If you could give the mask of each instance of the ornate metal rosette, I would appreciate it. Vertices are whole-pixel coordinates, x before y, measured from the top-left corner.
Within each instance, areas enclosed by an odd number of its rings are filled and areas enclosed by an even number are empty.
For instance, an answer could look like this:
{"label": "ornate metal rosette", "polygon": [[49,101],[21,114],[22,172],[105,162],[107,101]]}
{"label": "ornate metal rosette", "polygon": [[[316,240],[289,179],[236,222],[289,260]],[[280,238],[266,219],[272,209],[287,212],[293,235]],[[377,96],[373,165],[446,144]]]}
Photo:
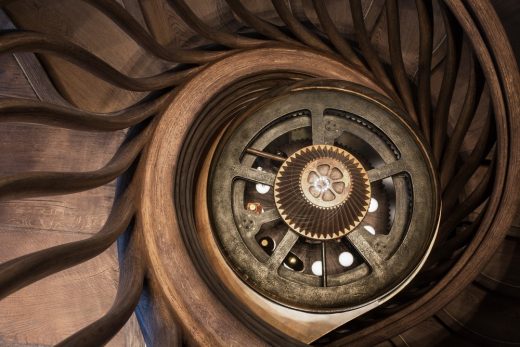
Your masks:
{"label": "ornate metal rosette", "polygon": [[281,166],[276,177],[274,189],[274,197],[277,209],[285,222],[295,231],[308,238],[321,240],[338,238],[344,236],[351,231],[362,221],[368,210],[370,202],[370,186],[365,169],[357,159],[345,150],[335,146],[327,145],[314,145],[300,149],[290,156]]}
{"label": "ornate metal rosette", "polygon": [[429,251],[437,229],[439,214],[437,183],[429,157],[421,141],[403,119],[399,110],[386,99],[370,90],[348,82],[330,81],[298,83],[279,93],[277,97],[252,106],[226,128],[216,146],[208,176],[208,212],[214,234],[223,256],[238,276],[253,289],[271,300],[289,307],[311,312],[332,312],[345,311],[383,301],[394,295],[418,271]]}

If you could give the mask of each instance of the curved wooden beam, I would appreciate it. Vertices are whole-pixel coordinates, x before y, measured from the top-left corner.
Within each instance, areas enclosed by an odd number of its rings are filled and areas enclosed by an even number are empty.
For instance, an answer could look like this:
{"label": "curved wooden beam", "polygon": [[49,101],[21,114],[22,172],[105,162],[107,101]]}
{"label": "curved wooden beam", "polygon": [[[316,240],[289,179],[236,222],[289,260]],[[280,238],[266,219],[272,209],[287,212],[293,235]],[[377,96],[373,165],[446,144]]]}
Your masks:
{"label": "curved wooden beam", "polygon": [[432,121],[433,127],[431,137],[431,142],[434,156],[438,163],[440,163],[446,140],[449,114],[451,102],[457,78],[457,74],[459,66],[459,54],[453,25],[447,10],[441,5],[441,12],[445,29],[447,36],[447,54],[444,61],[444,71],[438,99]]}
{"label": "curved wooden beam", "polygon": [[387,25],[389,46],[391,62],[393,74],[398,90],[407,112],[418,125],[418,120],[411,90],[404,64],[402,55],[401,46],[400,30],[399,9],[397,0],[387,0],[386,3]]}
{"label": "curved wooden beam", "polygon": [[325,4],[323,1],[317,0],[313,0],[313,5],[319,20],[325,32],[337,50],[343,57],[346,61],[365,71],[367,70],[365,66],[354,51],[349,43],[341,34],[336,26],[331,19]]}
{"label": "curved wooden beam", "polygon": [[[459,151],[473,119],[474,119],[478,103],[476,101],[477,89],[477,85],[474,61],[473,57],[470,58],[470,68],[471,70],[463,106],[455,126],[446,146],[446,149],[440,166],[441,170],[440,179],[441,177],[441,188],[444,190],[451,179],[456,168],[456,163]],[[482,100],[486,94],[484,92],[485,89],[481,89],[480,100]]]}
{"label": "curved wooden beam", "polygon": [[111,308],[103,317],[77,332],[61,342],[56,346],[63,347],[72,347],[103,346],[120,330],[132,315],[139,301],[143,288],[146,271],[142,255],[143,240],[142,239],[142,230],[137,220],[137,227],[132,233],[129,245],[124,255],[120,273],[119,285],[115,300]]}
{"label": "curved wooden beam", "polygon": [[122,145],[109,162],[103,167],[97,170],[89,172],[30,172],[0,177],[0,200],[17,199],[32,197],[69,194],[95,188],[108,183],[118,177],[130,167],[150,138],[152,124],[150,125],[133,139]]}
{"label": "curved wooden beam", "polygon": [[188,26],[204,37],[210,40],[232,48],[251,48],[266,43],[265,40],[254,39],[243,36],[222,32],[211,28],[200,19],[191,9],[184,0],[168,0],[168,2],[174,10],[183,20]]}
{"label": "curved wooden beam", "polygon": [[[120,4],[113,0],[82,0],[98,10],[110,19],[122,30],[127,34],[138,44],[157,57],[169,61],[179,63],[191,63],[198,64],[205,63],[228,56],[234,52],[226,51],[215,51],[193,50],[165,47],[159,43],[140,25],[138,21],[133,18]],[[5,6],[20,0],[0,0],[0,6]]]}
{"label": "curved wooden beam", "polygon": [[493,185],[494,167],[495,167],[494,163],[488,167],[486,173],[477,186],[465,200],[458,204],[457,209],[446,215],[448,215],[443,221],[439,229],[438,241],[441,242],[447,239],[458,224],[472,212],[488,199]]}
{"label": "curved wooden beam", "polygon": [[280,30],[274,25],[268,22],[263,20],[255,15],[244,6],[241,2],[241,0],[226,0],[228,4],[232,10],[238,16],[246,23],[260,33],[270,38],[275,40],[292,44],[300,45],[299,42],[291,38],[284,33]]}
{"label": "curved wooden beam", "polygon": [[89,131],[112,131],[124,129],[135,125],[153,116],[166,106],[171,97],[172,93],[168,93],[155,99],[137,104],[123,110],[110,113],[97,113],[84,111],[80,109],[29,99],[10,98],[0,99],[0,123],[7,122],[16,122],[40,124],[78,130]]}
{"label": "curved wooden beam", "polygon": [[393,86],[376,52],[371,43],[364,21],[363,17],[362,5],[360,0],[350,0],[350,6],[357,38],[361,51],[371,70],[375,77],[384,85],[386,90],[392,91],[394,90]]}
{"label": "curved wooden beam", "polygon": [[482,165],[490,151],[495,144],[495,130],[491,120],[491,115],[488,114],[477,143],[469,156],[462,164],[460,168],[443,191],[443,210],[449,210],[455,207],[456,202],[465,187],[467,182],[475,172],[480,165]]}
{"label": "curved wooden beam", "polygon": [[418,73],[418,113],[419,123],[423,134],[428,142],[430,142],[431,136],[431,110],[432,106],[431,99],[431,87],[430,83],[431,77],[433,42],[433,37],[432,20],[431,15],[425,0],[415,0],[419,22],[419,50]]}
{"label": "curved wooden beam", "polygon": [[162,89],[180,84],[192,74],[200,69],[200,67],[179,71],[167,71],[153,76],[145,77],[130,77],[123,74],[101,59],[79,46],[69,41],[45,34],[27,31],[18,31],[0,34],[0,54],[22,52],[44,53],[57,55],[84,69],[96,76],[114,85],[128,90],[139,91],[149,91]]}
{"label": "curved wooden beam", "polygon": [[325,44],[315,35],[304,27],[294,16],[283,0],[272,0],[272,4],[274,5],[275,9],[280,17],[287,26],[296,37],[309,46],[318,50],[329,52],[332,52],[330,48]]}
{"label": "curved wooden beam", "polygon": [[120,201],[116,202],[107,220],[99,232],[93,236],[87,239],[60,245],[25,255],[15,259],[6,262],[0,265],[0,300],[13,293],[41,279],[68,268],[72,267],[90,259],[98,255],[107,249],[128,226],[134,214],[135,210],[132,200],[133,196],[130,188],[123,196]]}

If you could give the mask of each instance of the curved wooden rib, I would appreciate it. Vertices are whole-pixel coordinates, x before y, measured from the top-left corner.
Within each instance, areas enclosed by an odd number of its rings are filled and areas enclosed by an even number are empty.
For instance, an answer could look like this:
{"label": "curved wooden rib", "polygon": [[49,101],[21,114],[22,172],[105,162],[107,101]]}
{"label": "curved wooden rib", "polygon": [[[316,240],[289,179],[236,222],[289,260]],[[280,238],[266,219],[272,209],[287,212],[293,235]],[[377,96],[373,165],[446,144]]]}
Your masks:
{"label": "curved wooden rib", "polygon": [[[174,49],[165,47],[156,41],[120,4],[113,0],[82,0],[97,9],[109,18],[134,40],[134,41],[157,57],[168,61],[180,63],[204,63],[219,59],[233,53],[229,51],[210,51],[198,50]],[[0,0],[0,6],[4,6],[19,0]]]}
{"label": "curved wooden rib", "polygon": [[208,62],[223,58],[234,52],[232,51],[209,51],[201,50],[173,49],[169,47],[167,48],[158,43],[120,4],[113,0],[82,0],[101,11],[115,23],[131,37],[141,46],[145,48],[158,57],[165,60],[180,63],[195,63],[199,64]]}
{"label": "curved wooden rib", "polygon": [[459,223],[484,202],[489,196],[493,185],[494,167],[494,162],[487,170],[484,176],[478,184],[477,186],[465,200],[459,203],[456,210],[448,215],[448,217],[444,219],[439,229],[438,241],[442,241],[446,239]]}
{"label": "curved wooden rib", "polygon": [[[456,167],[456,161],[458,156],[458,152],[471,123],[474,118],[477,106],[476,100],[477,86],[476,76],[473,56],[470,57],[470,75],[463,107],[458,118],[453,132],[448,141],[441,165],[441,188],[444,190],[446,186],[452,177]],[[481,89],[480,100],[485,96],[484,89]]]}
{"label": "curved wooden rib", "polygon": [[430,12],[424,0],[415,0],[419,22],[419,46],[418,79],[418,111],[419,123],[422,130],[423,134],[428,142],[430,141],[431,115],[431,85],[430,85],[432,61],[433,43],[433,37],[432,20]]}
{"label": "curved wooden rib", "polygon": [[69,337],[57,345],[61,347],[69,346],[72,347],[100,346],[104,345],[121,329],[131,316],[135,309],[139,301],[143,289],[145,274],[145,265],[142,255],[142,230],[139,225],[132,233],[129,245],[125,253],[122,264],[120,274],[119,285],[115,300],[111,308],[103,317]]}
{"label": "curved wooden rib", "polygon": [[293,15],[290,10],[287,6],[284,0],[272,0],[275,9],[280,17],[287,26],[296,37],[309,46],[322,51],[332,52],[330,48],[325,44],[315,35],[305,28]]}
{"label": "curved wooden rib", "polygon": [[226,0],[228,4],[234,13],[241,18],[244,22],[248,24],[257,31],[265,36],[273,39],[278,41],[285,42],[291,44],[301,45],[299,41],[294,40],[286,35],[274,25],[261,19],[256,16],[245,7],[241,2],[241,0]]}
{"label": "curved wooden rib", "polygon": [[5,122],[22,122],[49,125],[64,128],[88,131],[111,131],[124,129],[136,125],[154,115],[164,107],[170,99],[171,94],[166,94],[161,97],[134,105],[126,109],[120,111],[104,114],[84,111],[79,109],[57,105],[31,99],[8,98],[4,99],[0,99],[0,123]]}
{"label": "curved wooden rib", "polygon": [[186,23],[191,28],[204,37],[208,39],[226,46],[234,48],[251,48],[260,45],[266,42],[263,40],[254,39],[242,36],[218,31],[211,28],[207,25],[199,18],[196,15],[186,3],[184,0],[168,0],[168,2],[175,11]]}
{"label": "curved wooden rib", "polygon": [[43,278],[81,263],[98,255],[108,248],[128,226],[135,212],[135,208],[132,201],[133,197],[130,188],[115,205],[101,230],[95,235],[87,239],[56,246],[29,254],[6,262],[0,265],[0,300],[16,291],[37,281]]}
{"label": "curved wooden rib", "polygon": [[0,177],[0,200],[27,198],[29,197],[59,195],[74,193],[98,187],[108,183],[118,177],[129,168],[139,154],[150,137],[152,125],[149,125],[146,129],[133,139],[122,145],[106,166],[98,170],[89,172],[73,172],[69,173],[57,172],[32,172]]}
{"label": "curved wooden rib", "polygon": [[388,29],[388,38],[390,54],[394,79],[395,80],[402,100],[407,111],[414,121],[418,124],[418,119],[416,113],[409,81],[406,73],[401,50],[400,25],[398,4],[397,0],[387,0],[386,3],[387,25]]}
{"label": "curved wooden rib", "polygon": [[476,220],[472,223],[468,225],[463,226],[453,237],[439,245],[438,251],[433,254],[428,260],[426,266],[430,265],[435,264],[440,261],[448,259],[453,258],[455,252],[467,245],[480,225],[485,211],[482,212],[484,213],[480,213]]}
{"label": "curved wooden rib", "polygon": [[366,71],[366,68],[352,48],[348,42],[341,34],[335,25],[330,17],[324,2],[319,0],[313,0],[314,8],[318,16],[320,23],[325,31],[326,34],[339,53],[341,54],[346,61],[358,67],[364,71]]}
{"label": "curved wooden rib", "polygon": [[393,91],[393,86],[385,71],[379,58],[372,45],[365,25],[361,2],[360,0],[350,0],[350,6],[357,38],[360,47],[364,57],[375,77],[384,85],[386,90]]}
{"label": "curved wooden rib", "polygon": [[58,39],[54,36],[40,33],[25,31],[9,32],[0,35],[0,54],[7,53],[26,52],[54,54],[58,55],[98,77],[114,85],[128,90],[139,91],[148,91],[157,90],[177,85],[183,81],[189,76],[201,68],[193,68],[176,72],[172,71],[168,71],[154,76],[146,77],[130,77],[123,74],[93,54],[73,43],[63,39]]}
{"label": "curved wooden rib", "polygon": [[433,118],[433,126],[431,140],[433,155],[439,163],[444,149],[447,134],[446,133],[448,123],[449,111],[457,77],[458,57],[458,50],[453,25],[446,10],[441,4],[442,12],[441,10],[444,25],[447,36],[447,55],[444,62],[444,72],[439,96]]}
{"label": "curved wooden rib", "polygon": [[494,127],[491,121],[491,115],[488,114],[481,133],[477,142],[469,157],[466,160],[450,182],[446,187],[443,193],[443,211],[450,211],[455,205],[467,182],[481,164],[482,165],[489,152],[495,143],[495,136]]}

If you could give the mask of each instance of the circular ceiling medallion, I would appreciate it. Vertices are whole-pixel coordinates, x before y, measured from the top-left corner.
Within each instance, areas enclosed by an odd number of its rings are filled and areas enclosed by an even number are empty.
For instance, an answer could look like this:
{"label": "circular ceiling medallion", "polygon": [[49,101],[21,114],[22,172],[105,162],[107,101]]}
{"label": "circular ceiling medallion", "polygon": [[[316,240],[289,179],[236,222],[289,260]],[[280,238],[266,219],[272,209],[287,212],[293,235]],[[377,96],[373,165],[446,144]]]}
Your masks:
{"label": "circular ceiling medallion", "polygon": [[347,82],[323,81],[303,82],[287,88],[276,97],[251,106],[229,125],[215,145],[208,176],[207,207],[212,230],[223,257],[242,281],[269,300],[293,308],[310,312],[337,312],[350,310],[386,300],[397,293],[420,269],[433,243],[440,215],[438,188],[433,166],[425,146],[405,120],[405,116],[385,98],[369,89]]}
{"label": "circular ceiling medallion", "polygon": [[344,236],[351,231],[362,221],[368,210],[370,202],[370,186],[367,174],[361,163],[352,154],[341,148],[330,145],[312,145],[303,148],[292,154],[281,166],[277,174],[274,187],[274,197],[277,209],[284,221],[296,232],[308,238],[320,240],[338,238]]}

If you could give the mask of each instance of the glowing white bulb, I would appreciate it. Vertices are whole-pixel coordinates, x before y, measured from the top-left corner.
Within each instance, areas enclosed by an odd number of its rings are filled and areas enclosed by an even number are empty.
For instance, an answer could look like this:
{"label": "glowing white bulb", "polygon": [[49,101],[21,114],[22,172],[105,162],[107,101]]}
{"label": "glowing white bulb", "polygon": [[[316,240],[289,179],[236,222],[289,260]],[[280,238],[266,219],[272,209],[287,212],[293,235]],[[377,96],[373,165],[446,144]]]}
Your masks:
{"label": "glowing white bulb", "polygon": [[370,225],[365,225],[364,228],[366,230],[371,234],[374,235],[376,234],[375,228]]}
{"label": "glowing white bulb", "polygon": [[339,263],[344,267],[348,267],[352,265],[354,261],[354,257],[353,257],[352,253],[348,252],[342,252],[339,256]]}
{"label": "glowing white bulb", "polygon": [[[263,194],[265,194],[269,192],[270,191],[270,187],[271,186],[260,183],[257,183],[256,185],[256,189],[258,193]],[[261,167],[257,167],[257,170],[262,171],[263,171]]]}
{"label": "glowing white bulb", "polygon": [[319,178],[314,181],[313,185],[315,189],[322,193],[330,189],[331,184],[329,179],[328,178],[324,176],[320,176]]}
{"label": "glowing white bulb", "polygon": [[263,194],[265,194],[269,192],[270,190],[270,186],[268,185],[266,185],[259,183],[256,184],[256,189],[258,193]]}
{"label": "glowing white bulb", "polygon": [[317,276],[321,276],[322,274],[322,262],[320,261],[316,261],[312,263],[311,270],[313,274]]}
{"label": "glowing white bulb", "polygon": [[371,197],[370,204],[368,210],[368,212],[375,212],[378,208],[378,201],[376,199],[372,198]]}

